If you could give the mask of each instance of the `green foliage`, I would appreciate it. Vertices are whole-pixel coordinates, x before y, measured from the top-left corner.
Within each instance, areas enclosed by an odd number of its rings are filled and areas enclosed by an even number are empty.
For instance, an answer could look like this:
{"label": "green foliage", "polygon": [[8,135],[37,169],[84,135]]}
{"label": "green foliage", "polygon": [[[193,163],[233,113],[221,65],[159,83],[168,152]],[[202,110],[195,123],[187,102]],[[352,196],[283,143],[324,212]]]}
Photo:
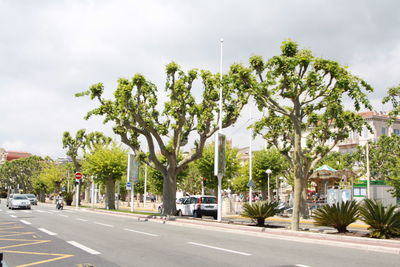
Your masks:
{"label": "green foliage", "polygon": [[330,152],[317,164],[316,168],[318,168],[322,166],[323,165],[327,165],[337,170],[352,170],[354,166],[357,159],[354,154],[349,153],[331,152]]}
{"label": "green foliage", "polygon": [[[207,178],[206,187],[210,189],[217,190],[218,184],[218,180],[216,176],[214,176],[214,162],[215,146],[213,142],[204,148],[203,154],[201,158],[195,161],[195,165],[197,168],[202,178]],[[232,147],[228,142],[226,145],[226,165],[224,178],[222,181],[222,188],[229,188],[229,180],[231,180],[237,175],[240,165],[239,167],[238,149]]]}
{"label": "green foliage", "polygon": [[400,211],[396,211],[395,206],[390,205],[386,207],[379,201],[375,201],[366,199],[360,209],[361,218],[365,223],[369,225],[370,237],[380,238],[387,239],[396,236],[400,236]]}
{"label": "green foliage", "polygon": [[249,203],[244,203],[243,206],[243,211],[241,215],[241,216],[245,217],[250,218],[257,221],[257,226],[264,226],[265,220],[266,218],[274,216],[277,213],[276,208],[278,204],[277,202],[271,202],[259,201],[261,202],[256,202],[251,204]]}
{"label": "green foliage", "polygon": [[393,122],[396,118],[396,117],[400,115],[400,85],[399,85],[396,87],[389,88],[388,93],[388,95],[383,98],[382,103],[384,104],[390,102],[391,102],[393,108],[391,112],[389,114],[391,118],[391,122]]}
{"label": "green foliage", "polygon": [[[104,87],[102,83],[95,84],[86,91],[75,96],[88,96],[99,101],[99,106],[85,115],[87,119],[95,115],[104,116],[104,123],[111,122],[115,123],[114,132],[120,136],[123,143],[127,145],[139,156],[141,161],[145,161],[161,173],[165,184],[164,201],[166,213],[173,215],[175,211],[176,180],[179,173],[183,171],[188,164],[201,157],[202,152],[206,142],[218,129],[216,122],[218,111],[219,89],[221,85],[219,74],[213,74],[208,71],[194,69],[184,72],[178,64],[172,62],[167,65],[165,71],[167,76],[165,86],[168,100],[162,99],[163,105],[159,102],[158,95],[159,91],[157,86],[140,74],[136,74],[130,79],[122,78],[118,80],[118,85],[114,92],[114,98],[110,100],[103,97]],[[230,72],[223,76],[222,86],[223,90],[223,128],[228,127],[236,122],[243,107],[247,102],[251,71],[238,65],[233,65]],[[182,160],[178,160],[182,149],[188,142],[190,133],[197,135],[192,152]],[[202,98],[197,101],[193,94],[193,88],[195,80],[200,80],[203,89]],[[139,141],[139,136],[143,136],[147,143],[148,153],[143,153]],[[157,156],[158,150],[167,161],[161,162]]]}
{"label": "green foliage", "polygon": [[103,184],[106,186],[107,206],[110,209],[115,209],[115,181],[121,179],[125,175],[126,177],[127,163],[127,150],[123,149],[114,142],[109,145],[100,144],[95,146],[93,152],[85,155],[82,164],[83,171],[85,175],[89,176],[93,176],[95,181]]}
{"label": "green foliage", "polygon": [[74,139],[68,131],[64,132],[62,140],[63,148],[67,150],[66,154],[71,158],[75,167],[74,173],[75,172],[79,171],[81,167],[78,158],[78,154],[81,149],[84,154],[88,149],[89,151],[93,150],[95,145],[102,144],[107,145],[111,143],[111,138],[105,136],[100,132],[93,132],[87,134],[85,129],[81,129],[77,131],[75,138]]}
{"label": "green foliage", "polygon": [[63,180],[66,176],[66,171],[65,167],[60,165],[56,165],[53,163],[48,163],[50,164],[45,164],[45,165],[41,172],[38,176],[34,181],[35,189],[37,192],[44,189],[45,193],[50,193],[59,192],[61,189],[61,184]]}
{"label": "green foliage", "polygon": [[43,167],[46,163],[43,159],[37,156],[32,156],[30,157],[17,159],[12,161],[6,161],[4,164],[0,165],[0,180],[2,184],[6,186],[10,186],[14,189],[17,189],[18,184],[23,193],[28,193],[33,192],[33,187],[34,181],[39,175]]}
{"label": "green foliage", "polygon": [[255,182],[257,188],[265,189],[267,188],[268,176],[266,172],[267,169],[269,169],[273,172],[270,175],[270,186],[271,190],[277,188],[276,179],[281,176],[285,176],[290,168],[290,165],[286,158],[276,149],[268,149],[254,152],[253,165],[253,171],[252,175]]}
{"label": "green foliage", "polygon": [[236,177],[233,178],[232,183],[232,187],[235,192],[238,193],[248,192],[249,188],[248,189],[247,185],[249,181],[249,163],[247,162],[242,166],[241,166]]}
{"label": "green foliage", "polygon": [[[178,185],[178,189],[184,192],[188,193],[192,195],[199,194],[201,193],[202,185],[202,177],[200,172],[196,166],[197,165],[193,162],[188,165],[187,169],[178,176]],[[208,193],[205,190],[206,194]]]}
{"label": "green foliage", "polygon": [[122,148],[113,142],[109,145],[97,145],[91,154],[86,154],[83,160],[82,165],[83,171],[85,175],[90,176],[94,176],[96,181],[103,183],[110,178],[114,180],[120,179],[126,174],[127,166],[127,150]]}
{"label": "green foliage", "polygon": [[347,232],[347,226],[354,222],[358,219],[359,213],[359,206],[355,200],[329,205],[325,205],[316,210],[313,216],[312,216],[314,220],[314,224],[318,226],[325,226],[332,227],[338,230],[339,233]]}
{"label": "green foliage", "polygon": [[[369,141],[369,148],[370,172],[372,179],[377,180],[384,180],[388,182],[388,184],[394,186],[395,190],[391,193],[395,196],[400,198],[400,136],[396,135],[386,136],[388,135],[384,135],[379,137],[379,139],[375,141]],[[354,155],[354,156],[359,163],[362,170],[365,175],[366,172],[366,151],[365,146],[363,147],[360,146]]]}
{"label": "green foliage", "polygon": [[[372,109],[366,93],[373,91],[372,87],[365,81],[349,72],[347,68],[334,61],[316,57],[309,50],[299,49],[296,42],[289,40],[282,43],[281,54],[265,61],[259,56],[250,57],[250,68],[254,73],[257,81],[251,85],[252,93],[260,111],[268,110],[267,114],[253,125],[256,135],[261,135],[266,139],[269,146],[275,146],[289,161],[295,174],[294,185],[294,206],[292,228],[296,230],[298,229],[301,204],[304,200],[303,193],[309,176],[320,160],[339,142],[347,138],[349,132],[361,132],[364,126],[369,125],[356,112],[363,108]],[[353,111],[349,111],[345,107],[352,107]]]}
{"label": "green foliage", "polygon": [[71,205],[73,201],[74,194],[71,192],[63,192],[62,195],[67,206],[71,206]]}

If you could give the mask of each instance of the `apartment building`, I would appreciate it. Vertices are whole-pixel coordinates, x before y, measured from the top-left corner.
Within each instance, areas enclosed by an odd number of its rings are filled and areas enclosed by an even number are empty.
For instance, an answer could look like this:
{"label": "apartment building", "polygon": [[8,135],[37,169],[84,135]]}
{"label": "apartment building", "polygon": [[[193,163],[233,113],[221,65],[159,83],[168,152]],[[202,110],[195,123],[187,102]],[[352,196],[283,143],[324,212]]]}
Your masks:
{"label": "apartment building", "polygon": [[381,135],[391,135],[393,134],[400,135],[400,118],[395,120],[391,125],[388,124],[389,118],[386,112],[369,111],[359,113],[368,123],[371,127],[374,133],[371,133],[365,126],[361,133],[353,132],[349,133],[349,138],[338,144],[333,150],[343,153],[348,153],[352,152],[356,150],[357,146],[361,145],[362,146],[366,144],[367,140],[374,140],[378,139]]}

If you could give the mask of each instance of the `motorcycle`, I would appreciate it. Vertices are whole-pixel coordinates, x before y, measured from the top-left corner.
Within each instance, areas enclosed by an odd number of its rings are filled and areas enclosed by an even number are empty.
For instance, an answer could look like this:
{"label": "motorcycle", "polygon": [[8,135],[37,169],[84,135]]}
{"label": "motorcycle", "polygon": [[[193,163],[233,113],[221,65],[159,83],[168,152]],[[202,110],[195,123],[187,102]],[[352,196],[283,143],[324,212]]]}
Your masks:
{"label": "motorcycle", "polygon": [[56,209],[59,210],[63,210],[63,205],[64,207],[63,200],[61,199],[57,199],[56,202]]}

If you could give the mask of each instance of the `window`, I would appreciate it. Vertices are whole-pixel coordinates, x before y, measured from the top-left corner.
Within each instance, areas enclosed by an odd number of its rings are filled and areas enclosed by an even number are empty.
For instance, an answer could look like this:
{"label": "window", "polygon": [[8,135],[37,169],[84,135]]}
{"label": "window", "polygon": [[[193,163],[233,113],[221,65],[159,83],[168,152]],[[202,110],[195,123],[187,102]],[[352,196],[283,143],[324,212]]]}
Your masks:
{"label": "window", "polygon": [[368,138],[368,128],[364,126],[363,129],[363,138]]}
{"label": "window", "polygon": [[386,132],[386,128],[384,127],[382,127],[382,135],[386,135],[387,133]]}
{"label": "window", "polygon": [[364,188],[357,188],[357,187],[353,189],[353,195],[356,196],[366,196],[366,188],[362,187]]}
{"label": "window", "polygon": [[394,129],[393,132],[395,135],[400,135],[400,129]]}

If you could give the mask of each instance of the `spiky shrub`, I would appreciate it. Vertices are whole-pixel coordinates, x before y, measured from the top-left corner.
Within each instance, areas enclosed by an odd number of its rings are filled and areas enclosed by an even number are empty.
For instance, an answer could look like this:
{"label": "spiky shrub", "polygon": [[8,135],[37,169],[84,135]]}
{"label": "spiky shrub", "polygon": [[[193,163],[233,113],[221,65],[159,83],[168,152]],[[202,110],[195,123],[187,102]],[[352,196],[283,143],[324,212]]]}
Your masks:
{"label": "spiky shrub", "polygon": [[312,216],[314,220],[314,224],[318,226],[326,226],[335,228],[340,233],[347,232],[347,227],[358,219],[359,215],[359,205],[353,200],[349,201],[330,205],[326,205],[321,207],[315,211],[314,215]]}
{"label": "spiky shrub", "polygon": [[382,202],[378,201],[374,201],[369,199],[365,199],[363,204],[360,208],[361,220],[369,225],[370,237],[387,239],[396,236],[400,235],[400,212],[396,210],[395,206],[391,205],[385,208]]}
{"label": "spiky shrub", "polygon": [[274,216],[277,213],[276,208],[278,204],[277,202],[259,201],[261,202],[256,202],[251,204],[247,203],[246,202],[243,206],[243,212],[240,214],[244,217],[250,218],[257,221],[257,226],[264,226],[265,220],[266,218]]}

